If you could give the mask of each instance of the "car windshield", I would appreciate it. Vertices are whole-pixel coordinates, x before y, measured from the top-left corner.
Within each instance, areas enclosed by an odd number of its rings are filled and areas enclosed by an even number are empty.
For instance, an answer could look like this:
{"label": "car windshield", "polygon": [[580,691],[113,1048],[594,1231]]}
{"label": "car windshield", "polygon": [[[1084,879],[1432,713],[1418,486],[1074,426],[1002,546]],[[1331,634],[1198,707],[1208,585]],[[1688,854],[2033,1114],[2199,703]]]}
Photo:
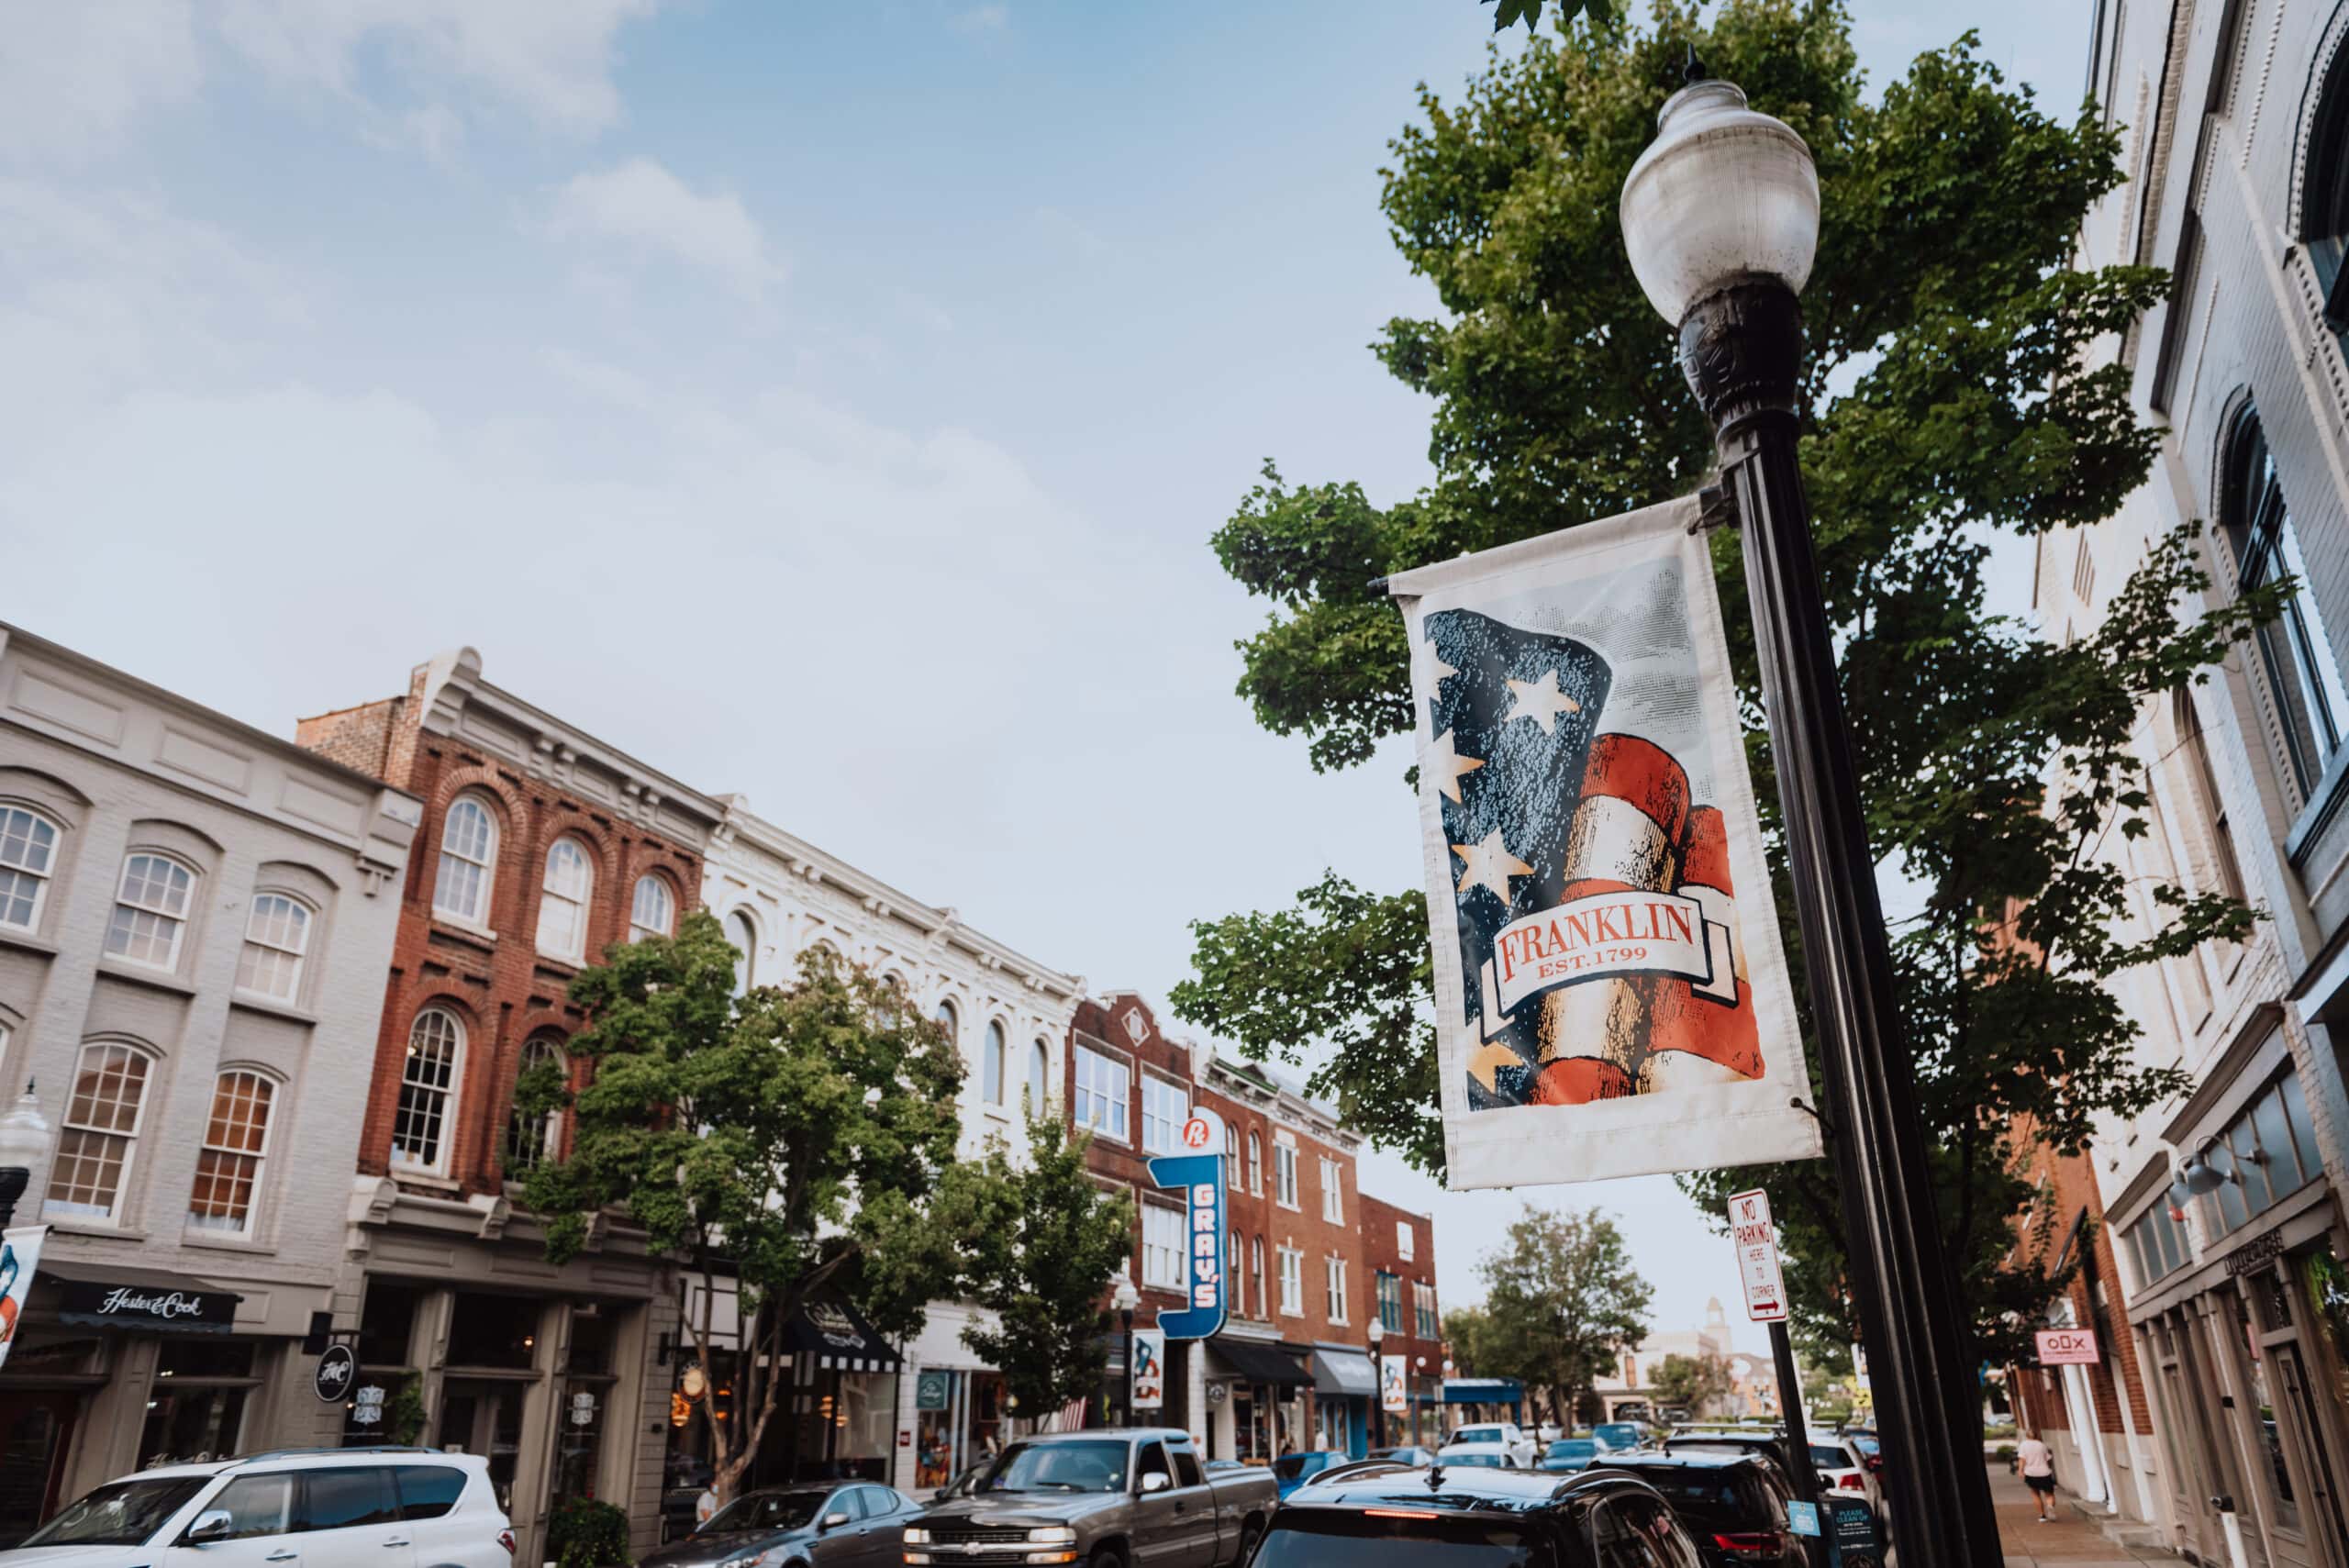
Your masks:
{"label": "car windshield", "polygon": [[1810,1446],[1810,1455],[1814,1463],[1819,1465],[1838,1468],[1848,1468],[1852,1462],[1842,1449],[1834,1446],[1815,1444]]}
{"label": "car windshield", "polygon": [[1595,1439],[1612,1447],[1621,1449],[1636,1448],[1640,1440],[1640,1430],[1636,1425],[1629,1422],[1602,1424],[1593,1429]]}
{"label": "car windshield", "polygon": [[1453,1453],[1445,1458],[1443,1462],[1448,1466],[1488,1467],[1497,1468],[1506,1467],[1506,1454],[1495,1451]]}
{"label": "car windshield", "polygon": [[1125,1490],[1129,1447],[1124,1441],[1101,1440],[1042,1444],[1020,1443],[1008,1450],[996,1467],[974,1489],[979,1492],[1025,1492],[1114,1493]]}
{"label": "car windshield", "polygon": [[1375,1460],[1386,1460],[1406,1462],[1416,1462],[1423,1454],[1423,1451],[1416,1447],[1400,1447],[1389,1449],[1374,1451],[1367,1456]]}
{"label": "car windshield", "polygon": [[1496,1443],[1506,1441],[1505,1429],[1498,1427],[1464,1427],[1453,1434],[1451,1441],[1457,1443],[1487,1442]]}
{"label": "car windshield", "polygon": [[1880,1451],[1880,1445],[1874,1434],[1846,1433],[1847,1440],[1859,1449],[1863,1455],[1873,1458]]}
{"label": "car windshield", "polygon": [[1252,1568],[1422,1568],[1432,1562],[1443,1568],[1556,1568],[1557,1558],[1545,1543],[1510,1527],[1451,1518],[1370,1518],[1349,1513],[1312,1513],[1289,1517],[1293,1510],[1285,1507],[1252,1560]]}
{"label": "car windshield", "polygon": [[1312,1475],[1328,1467],[1333,1458],[1328,1451],[1309,1451],[1284,1456],[1275,1462],[1273,1467],[1278,1480],[1296,1480]]}
{"label": "car windshield", "polygon": [[1590,1458],[1596,1455],[1599,1445],[1592,1439],[1569,1439],[1553,1441],[1548,1451],[1548,1456],[1553,1458]]}
{"label": "car windshield", "polygon": [[713,1516],[698,1533],[711,1534],[764,1530],[796,1530],[807,1527],[828,1495],[821,1490],[780,1492],[755,1492],[740,1496]]}
{"label": "car windshield", "polygon": [[1640,1465],[1625,1467],[1664,1495],[1678,1512],[1707,1524],[1727,1527],[1755,1522],[1761,1511],[1741,1492],[1735,1474],[1714,1469],[1662,1465]]}
{"label": "car windshield", "polygon": [[209,1476],[193,1475],[120,1481],[100,1486],[70,1506],[46,1526],[18,1544],[23,1548],[73,1545],[129,1546],[144,1545],[156,1531],[210,1480]]}

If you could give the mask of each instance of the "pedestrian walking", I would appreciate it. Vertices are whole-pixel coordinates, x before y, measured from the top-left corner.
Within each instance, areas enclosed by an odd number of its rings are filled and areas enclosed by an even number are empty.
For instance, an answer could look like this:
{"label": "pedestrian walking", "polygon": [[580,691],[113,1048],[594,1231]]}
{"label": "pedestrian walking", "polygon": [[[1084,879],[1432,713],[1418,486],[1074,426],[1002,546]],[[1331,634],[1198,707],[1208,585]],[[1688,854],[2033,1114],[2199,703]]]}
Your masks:
{"label": "pedestrian walking", "polygon": [[2040,1522],[2053,1522],[2055,1485],[2052,1449],[2035,1435],[2025,1435],[2019,1445],[2018,1459],[2021,1476],[2032,1492]]}

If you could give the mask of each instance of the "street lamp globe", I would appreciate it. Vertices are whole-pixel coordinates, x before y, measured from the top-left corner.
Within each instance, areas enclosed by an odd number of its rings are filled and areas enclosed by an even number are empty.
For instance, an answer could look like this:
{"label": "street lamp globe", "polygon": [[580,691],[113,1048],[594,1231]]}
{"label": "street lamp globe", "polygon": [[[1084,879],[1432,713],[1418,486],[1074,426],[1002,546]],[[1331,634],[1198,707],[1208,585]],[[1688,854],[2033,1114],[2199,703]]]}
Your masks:
{"label": "street lamp globe", "polygon": [[1385,1334],[1384,1321],[1375,1316],[1368,1321],[1367,1331],[1368,1342],[1373,1351],[1376,1351],[1382,1343]]}
{"label": "street lamp globe", "polygon": [[[1698,78],[1672,95],[1658,113],[1659,136],[1638,158],[1622,188],[1619,211],[1632,269],[1652,305],[1671,325],[1679,326],[1696,305],[1738,282],[1774,280],[1798,295],[1812,271],[1820,222],[1820,194],[1815,164],[1803,140],[1788,125],[1749,107],[1741,88],[1723,81]],[[1692,61],[1692,76],[1703,69]]]}
{"label": "street lamp globe", "polygon": [[1112,1307],[1122,1314],[1131,1314],[1140,1304],[1140,1293],[1130,1276],[1121,1273],[1116,1279],[1111,1298]]}

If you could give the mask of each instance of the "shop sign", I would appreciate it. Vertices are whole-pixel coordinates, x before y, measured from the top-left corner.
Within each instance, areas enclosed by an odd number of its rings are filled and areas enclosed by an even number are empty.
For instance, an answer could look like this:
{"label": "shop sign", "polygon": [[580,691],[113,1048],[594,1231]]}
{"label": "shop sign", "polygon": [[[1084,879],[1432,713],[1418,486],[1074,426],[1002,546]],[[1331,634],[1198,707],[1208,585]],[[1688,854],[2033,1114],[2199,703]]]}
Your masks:
{"label": "shop sign", "polygon": [[0,1231],[0,1365],[5,1365],[17,1325],[24,1314],[48,1226],[30,1226]]}
{"label": "shop sign", "polygon": [[1214,1111],[1201,1109],[1192,1119],[1192,1125],[1204,1124],[1206,1134],[1201,1152],[1153,1157],[1146,1162],[1150,1179],[1159,1189],[1179,1191],[1184,1196],[1189,1248],[1188,1301],[1184,1308],[1160,1311],[1157,1329],[1169,1340],[1202,1340],[1222,1329],[1226,1317],[1224,1249],[1226,1197],[1221,1119]]}
{"label": "shop sign", "polygon": [[2266,1264],[2281,1255],[2284,1250],[2281,1230],[2278,1227],[2251,1240],[2229,1254],[2225,1261],[2225,1272],[2231,1277],[2236,1277]]}
{"label": "shop sign", "polygon": [[1164,1399],[1165,1334],[1162,1330],[1138,1329],[1131,1331],[1132,1362],[1130,1373],[1132,1407],[1137,1410],[1163,1409]]}
{"label": "shop sign", "polygon": [[1448,1184],[1456,1187],[1513,1186],[1816,1158],[1822,1152],[1771,891],[1710,559],[1692,497],[1397,574],[1388,584],[1408,625],[1417,737],[1422,852],[1432,949]]}
{"label": "shop sign", "polygon": [[1380,1380],[1382,1407],[1386,1413],[1397,1415],[1408,1414],[1408,1406],[1406,1356],[1387,1353],[1380,1358]]}
{"label": "shop sign", "polygon": [[951,1385],[949,1373],[939,1371],[927,1371],[918,1374],[916,1409],[922,1411],[944,1411],[950,1408]]}
{"label": "shop sign", "polygon": [[569,1408],[569,1419],[573,1426],[584,1427],[593,1424],[596,1411],[596,1395],[589,1391],[582,1390],[572,1393]]}
{"label": "shop sign", "polygon": [[387,1391],[383,1386],[372,1385],[356,1389],[350,1417],[351,1424],[362,1427],[373,1427],[382,1423]]}
{"label": "shop sign", "polygon": [[1230,1391],[1229,1385],[1222,1383],[1210,1383],[1206,1385],[1206,1399],[1210,1406],[1221,1406],[1229,1399]]}
{"label": "shop sign", "polygon": [[321,1355],[314,1374],[314,1394],[322,1402],[329,1405],[344,1402],[358,1376],[358,1363],[351,1346],[337,1343],[328,1347]]}
{"label": "shop sign", "polygon": [[2095,1365],[2100,1361],[2096,1334],[2092,1329],[2065,1328],[2039,1330],[2035,1336],[2039,1364],[2043,1367],[2064,1365]]}
{"label": "shop sign", "polygon": [[51,1273],[59,1287],[58,1308],[61,1318],[77,1323],[166,1330],[226,1333],[232,1328],[238,1296],[228,1291],[146,1284],[117,1284],[102,1280],[72,1279]]}

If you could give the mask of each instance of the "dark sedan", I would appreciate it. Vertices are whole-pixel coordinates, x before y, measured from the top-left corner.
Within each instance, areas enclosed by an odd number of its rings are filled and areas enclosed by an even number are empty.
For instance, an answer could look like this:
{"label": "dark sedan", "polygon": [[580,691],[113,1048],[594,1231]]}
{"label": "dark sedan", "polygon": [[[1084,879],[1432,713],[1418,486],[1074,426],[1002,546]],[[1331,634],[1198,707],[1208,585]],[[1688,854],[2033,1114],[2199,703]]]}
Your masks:
{"label": "dark sedan", "polygon": [[904,1526],[918,1515],[916,1503],[890,1488],[871,1483],[767,1488],[743,1494],[720,1509],[689,1537],[640,1559],[640,1568],[718,1568],[721,1565],[805,1561],[818,1568],[874,1568],[898,1562]]}

